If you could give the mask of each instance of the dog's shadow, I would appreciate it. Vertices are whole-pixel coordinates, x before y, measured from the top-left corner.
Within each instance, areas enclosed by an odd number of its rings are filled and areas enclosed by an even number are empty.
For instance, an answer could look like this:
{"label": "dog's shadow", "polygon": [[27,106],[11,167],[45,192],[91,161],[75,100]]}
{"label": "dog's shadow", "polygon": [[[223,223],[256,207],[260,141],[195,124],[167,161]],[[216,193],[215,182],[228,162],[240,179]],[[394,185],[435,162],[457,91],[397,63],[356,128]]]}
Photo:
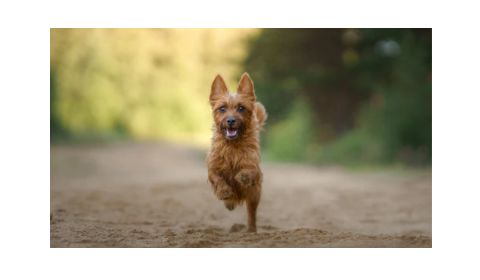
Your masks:
{"label": "dog's shadow", "polygon": [[[243,224],[236,223],[232,225],[229,231],[230,233],[245,232],[247,227],[245,226],[247,225]],[[264,225],[266,226],[259,226],[258,228],[265,231],[272,231],[277,230],[277,228],[273,226],[269,225]]]}

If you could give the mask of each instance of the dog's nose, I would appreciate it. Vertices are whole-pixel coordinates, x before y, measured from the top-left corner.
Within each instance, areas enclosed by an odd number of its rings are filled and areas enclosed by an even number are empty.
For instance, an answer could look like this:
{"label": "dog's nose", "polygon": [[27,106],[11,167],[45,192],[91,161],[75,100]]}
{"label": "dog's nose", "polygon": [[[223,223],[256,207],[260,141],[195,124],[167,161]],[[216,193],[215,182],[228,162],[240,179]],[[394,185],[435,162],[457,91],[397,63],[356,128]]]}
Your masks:
{"label": "dog's nose", "polygon": [[235,122],[236,121],[234,117],[228,117],[227,120],[227,124],[230,126],[232,126]]}

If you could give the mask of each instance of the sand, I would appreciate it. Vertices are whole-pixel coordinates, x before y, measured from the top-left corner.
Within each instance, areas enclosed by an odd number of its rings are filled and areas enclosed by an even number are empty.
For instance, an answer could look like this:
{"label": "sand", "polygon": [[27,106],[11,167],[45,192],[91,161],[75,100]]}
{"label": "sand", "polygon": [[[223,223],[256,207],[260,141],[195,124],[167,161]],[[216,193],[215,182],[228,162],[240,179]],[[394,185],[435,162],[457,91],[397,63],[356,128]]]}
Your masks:
{"label": "sand", "polygon": [[337,167],[321,167],[297,164],[263,163],[264,177],[263,193],[258,213],[258,233],[245,233],[246,213],[244,206],[230,212],[215,198],[207,181],[206,167],[204,162],[205,152],[172,144],[119,142],[106,144],[67,144],[51,146],[51,247],[432,247],[432,181],[431,170],[389,170],[355,171]]}

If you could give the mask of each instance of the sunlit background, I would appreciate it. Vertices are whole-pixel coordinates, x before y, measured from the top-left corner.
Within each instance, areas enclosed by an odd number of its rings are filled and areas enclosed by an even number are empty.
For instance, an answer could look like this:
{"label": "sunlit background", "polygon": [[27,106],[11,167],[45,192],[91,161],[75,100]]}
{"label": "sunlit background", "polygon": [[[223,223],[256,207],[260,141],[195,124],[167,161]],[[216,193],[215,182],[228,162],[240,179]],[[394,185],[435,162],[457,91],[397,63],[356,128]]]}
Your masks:
{"label": "sunlit background", "polygon": [[[51,29],[51,150],[50,227],[51,247],[431,247],[432,224],[431,169],[432,147],[432,86],[431,29]],[[261,202],[258,213],[258,235],[245,234],[246,212],[244,205],[230,212],[215,196],[207,180],[206,153],[210,143],[212,122],[209,98],[211,84],[216,74],[223,75],[231,91],[235,91],[241,74],[248,71],[254,81],[258,99],[265,105],[270,117],[261,136],[263,181]]]}
{"label": "sunlit background", "polygon": [[262,137],[263,154],[266,161],[284,161],[307,162],[315,164],[427,166],[431,164],[431,101],[432,95],[431,66],[431,29],[51,29],[51,142],[114,141],[120,139],[147,140],[160,140],[207,148],[211,134],[211,115],[208,99],[211,82],[217,73],[222,74],[233,92],[241,73],[248,71],[254,80],[258,98],[267,108],[269,119]]}

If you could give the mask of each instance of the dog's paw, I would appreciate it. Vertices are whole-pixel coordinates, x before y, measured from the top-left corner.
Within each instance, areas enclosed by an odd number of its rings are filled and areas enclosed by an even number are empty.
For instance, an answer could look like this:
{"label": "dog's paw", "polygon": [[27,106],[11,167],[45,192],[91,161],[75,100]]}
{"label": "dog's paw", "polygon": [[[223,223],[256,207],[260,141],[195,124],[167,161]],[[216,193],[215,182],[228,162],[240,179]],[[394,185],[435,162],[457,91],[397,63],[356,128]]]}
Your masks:
{"label": "dog's paw", "polygon": [[235,201],[231,200],[224,200],[224,204],[227,209],[231,211],[235,209],[236,204]]}
{"label": "dog's paw", "polygon": [[227,186],[224,185],[217,188],[217,197],[221,200],[227,200],[233,198],[234,194],[231,188],[228,186]]}
{"label": "dog's paw", "polygon": [[254,177],[251,171],[242,170],[235,176],[235,180],[240,184],[244,186],[250,186],[253,184],[254,178]]}

